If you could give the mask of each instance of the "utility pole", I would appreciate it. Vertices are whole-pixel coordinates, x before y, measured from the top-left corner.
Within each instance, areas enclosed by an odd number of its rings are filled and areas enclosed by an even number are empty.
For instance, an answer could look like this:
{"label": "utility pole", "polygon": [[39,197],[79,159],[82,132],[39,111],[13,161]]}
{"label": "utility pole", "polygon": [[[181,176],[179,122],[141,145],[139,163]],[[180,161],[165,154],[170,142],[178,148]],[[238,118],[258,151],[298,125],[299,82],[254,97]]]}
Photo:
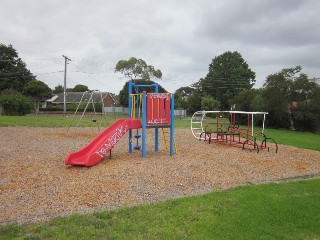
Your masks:
{"label": "utility pole", "polygon": [[63,92],[64,98],[64,106],[63,115],[66,116],[66,81],[67,67],[67,63],[68,59],[70,61],[72,60],[67,57],[63,55],[61,56],[65,58],[65,62],[64,75],[64,94]]}

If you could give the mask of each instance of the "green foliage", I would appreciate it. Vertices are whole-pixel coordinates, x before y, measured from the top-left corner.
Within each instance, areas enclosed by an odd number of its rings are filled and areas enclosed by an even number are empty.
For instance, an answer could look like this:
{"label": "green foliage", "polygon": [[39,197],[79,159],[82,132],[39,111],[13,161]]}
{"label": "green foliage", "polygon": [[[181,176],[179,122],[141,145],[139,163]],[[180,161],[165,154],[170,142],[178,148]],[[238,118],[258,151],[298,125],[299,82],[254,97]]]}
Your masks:
{"label": "green foliage", "polygon": [[249,107],[250,111],[254,111],[259,112],[265,111],[265,107],[264,102],[262,95],[263,93],[263,89],[258,89],[258,91],[256,95],[254,96],[249,105]]}
{"label": "green foliage", "polygon": [[210,96],[219,101],[220,101],[222,109],[226,110],[230,109],[230,105],[229,101],[240,92],[243,90],[252,88],[252,87],[255,82],[255,74],[249,67],[241,55],[238,51],[232,52],[228,51],[216,57],[212,60],[212,62],[209,66],[209,71],[207,75],[204,79],[200,79],[196,84],[203,93]]}
{"label": "green foliage", "polygon": [[71,92],[82,92],[89,91],[89,88],[88,87],[84,85],[79,84],[77,85],[73,88],[68,90]]}
{"label": "green foliage", "polygon": [[40,101],[44,101],[51,97],[52,95],[52,91],[44,82],[36,80],[32,80],[26,84],[23,90],[23,94],[24,94],[32,98],[35,102],[35,110],[38,114]]}
{"label": "green foliage", "polygon": [[[102,111],[102,103],[94,103],[94,107],[91,102],[89,105],[88,103],[88,107],[86,102],[79,103],[81,104],[73,103],[67,104],[67,111],[76,111],[78,107],[78,114],[80,111],[80,113],[84,111],[86,108],[86,112],[92,112],[101,113]],[[47,107],[39,110],[46,111],[63,111],[63,105],[47,105]]]}
{"label": "green foliage", "polygon": [[175,93],[174,96],[174,100],[175,98],[174,103],[174,109],[183,109],[184,103],[184,102],[180,94]]}
{"label": "green foliage", "polygon": [[[291,92],[291,101],[294,102],[299,102],[308,101],[312,98],[315,97],[313,95],[314,89],[320,86],[316,84],[316,83],[309,80],[308,79],[307,75],[303,73],[302,72],[299,76],[293,79],[291,80],[293,80]],[[298,68],[300,72],[303,69],[300,67],[295,67]]]}
{"label": "green foliage", "polygon": [[0,103],[4,109],[5,114],[8,115],[24,115],[30,112],[33,107],[33,103],[32,102],[29,98],[14,90],[6,90],[5,92],[4,90],[0,96]]}
{"label": "green foliage", "polygon": [[161,79],[162,75],[162,73],[159,69],[157,70],[151,65],[147,65],[145,61],[141,59],[138,59],[134,57],[132,57],[128,60],[121,60],[117,63],[115,68],[115,72],[119,72],[125,76],[132,80],[141,79],[145,80],[149,80],[152,78]]}
{"label": "green foliage", "polygon": [[[119,101],[121,106],[128,107],[128,94],[129,96],[128,87],[129,84],[130,83],[126,82],[119,94]],[[154,87],[153,87],[149,86],[151,87],[139,87],[138,91],[141,93],[144,91],[148,92],[146,93],[151,93],[155,92],[155,91]],[[137,80],[133,83],[137,84],[146,85],[150,85],[155,83],[154,81],[148,80]],[[158,91],[159,93],[163,93],[167,92],[159,83],[158,85]],[[136,89],[133,89],[133,93],[136,93],[135,90]]]}
{"label": "green foliage", "polygon": [[59,94],[64,92],[64,87],[63,86],[59,84],[60,85],[57,85],[53,91],[54,94]]}
{"label": "green foliage", "polygon": [[219,101],[214,99],[213,97],[209,96],[204,96],[203,98],[202,96],[201,103],[201,109],[204,110],[210,111],[217,110],[218,110],[220,106],[220,102]]}
{"label": "green foliage", "polygon": [[84,215],[74,215],[67,217],[59,217],[47,222],[36,224],[11,224],[0,227],[0,234],[3,239],[316,239],[320,238],[319,218],[320,214],[319,196],[320,178],[282,183],[273,183],[257,185],[249,185],[221,191],[217,191],[200,196],[189,197],[130,208],[126,208],[113,211],[105,211]]}
{"label": "green foliage", "polygon": [[192,115],[194,112],[202,110],[201,109],[201,102],[202,97],[200,92],[197,91],[192,94],[192,95],[188,97],[187,102],[187,106],[186,111],[187,109],[187,114]]}
{"label": "green foliage", "polygon": [[40,111],[63,111],[63,105],[48,105],[44,108],[39,108]]}
{"label": "green foliage", "polygon": [[76,111],[77,107],[78,108],[78,112],[81,112],[85,110],[86,108],[86,112],[102,112],[102,103],[94,103],[94,105],[91,103],[87,105],[87,102],[84,102],[80,103],[80,105],[76,103],[67,104],[67,110],[70,111]]}
{"label": "green foliage", "polygon": [[182,87],[178,89],[177,89],[174,94],[175,98],[175,109],[187,109],[188,105],[188,99],[196,90],[195,88],[187,87]]}
{"label": "green foliage", "polygon": [[292,115],[293,125],[296,130],[303,131],[312,131],[310,132],[316,131],[320,116],[319,114],[315,114],[313,113],[310,105],[306,102],[301,102],[297,107],[293,107],[291,111],[292,111]]}
{"label": "green foliage", "polygon": [[23,90],[23,92],[24,94],[29,96],[36,101],[46,100],[52,96],[52,91],[48,86],[48,85],[41,81],[36,80],[32,80],[26,84]]}
{"label": "green foliage", "polygon": [[3,44],[0,44],[0,92],[6,89],[13,89],[21,93],[26,83],[32,80],[35,80],[35,76],[26,68],[26,65],[18,55],[17,51],[10,45],[7,46]]}
{"label": "green foliage", "polygon": [[191,95],[195,90],[195,88],[189,87],[182,87],[178,89],[175,91],[175,94],[178,94],[182,96],[182,97],[186,97]]}
{"label": "green foliage", "polygon": [[[305,74],[301,73],[302,68],[299,66],[291,68],[286,68],[277,73],[269,75],[264,85],[265,89],[263,93],[263,97],[266,109],[269,113],[268,120],[270,126],[278,128],[285,128],[289,129],[293,126],[297,129],[312,131],[316,131],[319,126],[319,105],[320,101],[319,97],[319,86],[315,83],[310,81]],[[298,104],[298,107],[293,107],[294,103]]]}
{"label": "green foliage", "polygon": [[299,98],[304,101],[298,102],[297,107],[292,107],[291,111],[292,115],[293,124],[295,129],[299,130],[315,132],[320,132],[320,86],[312,82],[306,84],[309,85],[310,89],[304,92],[302,89],[301,94],[305,96]]}
{"label": "green foliage", "polygon": [[266,109],[269,113],[268,118],[268,123],[272,126],[278,128],[285,128],[289,129],[291,125],[289,116],[288,107],[290,104],[291,99],[290,92],[293,77],[296,72],[287,71],[287,69],[283,69],[281,72],[269,75],[264,85],[265,89],[263,96],[266,105]]}
{"label": "green foliage", "polygon": [[243,111],[263,111],[264,106],[263,105],[262,95],[263,89],[255,89],[251,88],[253,89],[247,89],[242,91],[233,98],[230,102],[233,107],[234,110]]}
{"label": "green foliage", "polygon": [[[262,96],[263,90],[264,89],[255,89],[251,88],[253,89],[247,89],[242,91],[232,99],[231,98],[230,103],[231,105],[233,110],[244,111],[258,112],[265,111],[265,108]],[[254,119],[254,126],[258,126],[262,125],[263,120],[263,116],[257,115]],[[247,116],[243,115],[240,115],[237,119],[237,124],[246,124],[247,120]]]}

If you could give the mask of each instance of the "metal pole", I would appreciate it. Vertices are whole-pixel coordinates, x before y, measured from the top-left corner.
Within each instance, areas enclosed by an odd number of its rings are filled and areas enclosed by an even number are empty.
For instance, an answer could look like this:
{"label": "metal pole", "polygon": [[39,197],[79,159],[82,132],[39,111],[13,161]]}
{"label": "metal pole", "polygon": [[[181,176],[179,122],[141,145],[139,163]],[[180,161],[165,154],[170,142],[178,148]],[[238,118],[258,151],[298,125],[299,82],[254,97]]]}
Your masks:
{"label": "metal pole", "polygon": [[170,123],[170,156],[173,156],[174,154],[174,147],[175,149],[174,142],[174,94],[171,94],[171,106]]}
{"label": "metal pole", "polygon": [[65,58],[65,62],[64,77],[64,94],[63,92],[64,98],[64,106],[63,115],[66,116],[66,81],[67,65],[67,60],[71,61],[72,60],[67,57],[63,55],[61,56]]}
{"label": "metal pole", "polygon": [[142,105],[142,156],[143,158],[146,157],[146,127],[147,123],[146,116],[146,93],[144,90],[143,94]]}

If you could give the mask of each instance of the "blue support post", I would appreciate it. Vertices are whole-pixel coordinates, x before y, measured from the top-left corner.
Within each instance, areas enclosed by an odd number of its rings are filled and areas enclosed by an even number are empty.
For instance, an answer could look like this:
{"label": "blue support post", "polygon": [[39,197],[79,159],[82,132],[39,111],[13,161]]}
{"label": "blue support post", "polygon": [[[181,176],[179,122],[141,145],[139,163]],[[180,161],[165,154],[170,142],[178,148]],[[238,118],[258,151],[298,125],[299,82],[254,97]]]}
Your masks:
{"label": "blue support post", "polygon": [[[131,96],[132,92],[132,88],[134,84],[133,85],[132,81],[129,81],[128,86],[128,118],[131,118],[132,102]],[[131,153],[132,153],[132,130],[130,129],[128,133],[128,152]]]}
{"label": "blue support post", "polygon": [[142,97],[142,157],[146,157],[146,127],[147,123],[146,118],[146,93],[144,90]]}
{"label": "blue support post", "polygon": [[[135,104],[136,102],[135,109],[136,109],[134,118],[137,119],[139,118],[139,113],[138,108],[139,110],[139,106],[140,102],[139,104],[140,98],[138,97],[139,91],[139,85],[134,85],[135,89],[136,99]],[[134,134],[134,138],[136,139],[136,146],[135,144],[134,149],[140,150],[141,148],[141,146],[139,144],[139,139],[141,136],[138,129],[136,129],[136,134]]]}
{"label": "blue support post", "polygon": [[[159,128],[155,128],[155,152],[158,152],[159,150]],[[155,93],[158,93],[158,85],[156,82],[154,85],[155,89]]]}
{"label": "blue support post", "polygon": [[171,101],[170,105],[171,109],[170,120],[170,156],[173,156],[174,154],[174,94],[171,94]]}

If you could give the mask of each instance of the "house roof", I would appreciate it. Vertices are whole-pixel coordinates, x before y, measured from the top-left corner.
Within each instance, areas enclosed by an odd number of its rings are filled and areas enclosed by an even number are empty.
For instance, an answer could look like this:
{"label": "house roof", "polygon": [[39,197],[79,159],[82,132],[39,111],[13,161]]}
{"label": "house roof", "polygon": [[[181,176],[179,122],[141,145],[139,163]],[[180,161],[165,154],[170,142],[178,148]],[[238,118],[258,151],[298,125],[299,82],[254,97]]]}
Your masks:
{"label": "house roof", "polygon": [[[90,98],[92,93],[92,99],[94,103],[98,103],[108,95],[113,99],[109,92],[67,92],[66,95],[66,103],[79,103],[80,101],[85,102],[87,102]],[[47,100],[47,102],[56,103],[56,104],[60,103],[64,103],[64,98],[63,93],[56,95],[50,99]]]}

